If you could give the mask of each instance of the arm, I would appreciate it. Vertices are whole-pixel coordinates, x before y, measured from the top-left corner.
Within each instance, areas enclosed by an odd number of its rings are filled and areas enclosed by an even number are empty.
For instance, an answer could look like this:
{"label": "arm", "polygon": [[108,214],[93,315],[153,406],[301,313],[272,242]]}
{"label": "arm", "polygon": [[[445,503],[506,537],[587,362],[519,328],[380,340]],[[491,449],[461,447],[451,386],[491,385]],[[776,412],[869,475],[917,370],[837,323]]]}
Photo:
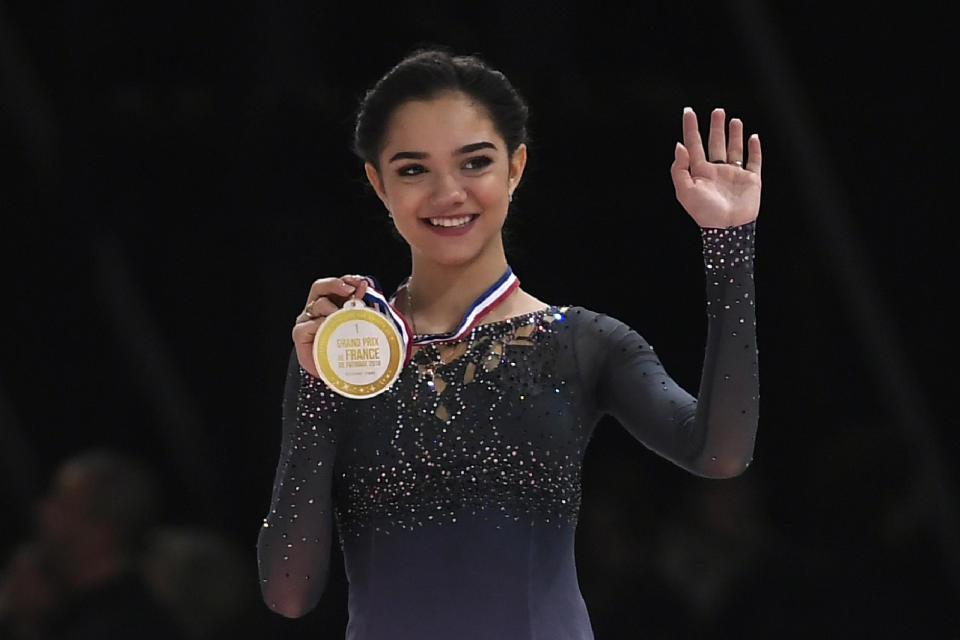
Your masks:
{"label": "arm", "polygon": [[694,398],[667,374],[651,346],[636,332],[613,318],[598,316],[592,334],[591,346],[598,361],[593,385],[599,409],[616,417],[633,436],[659,454],[697,475],[720,478],[738,475],[748,466],[752,458],[758,421],[758,373],[754,300],[753,255],[755,225],[755,221],[729,229],[702,229],[706,270],[708,328],[705,354],[698,396]]}
{"label": "arm", "polygon": [[709,477],[729,477],[741,473],[752,459],[758,416],[758,388],[753,279],[754,232],[760,205],[762,152],[758,135],[747,138],[748,159],[744,154],[743,124],[737,117],[729,121],[729,137],[725,133],[726,115],[722,108],[711,112],[707,150],[703,145],[694,111],[686,107],[682,117],[683,142],[676,145],[671,173],[678,201],[701,228],[707,279],[708,326],[706,347],[698,398],[694,399],[667,375],[649,344],[623,324],[613,320],[606,333],[603,365],[599,369],[598,406],[617,417],[631,433],[652,449],[694,473]]}
{"label": "arm", "polygon": [[325,589],[329,567],[333,527],[332,482],[336,443],[333,399],[322,383],[305,372],[292,354],[288,369],[283,405],[281,454],[275,477],[270,509],[259,534],[257,547],[261,591],[265,602],[273,610],[287,617],[299,617],[313,609]]}

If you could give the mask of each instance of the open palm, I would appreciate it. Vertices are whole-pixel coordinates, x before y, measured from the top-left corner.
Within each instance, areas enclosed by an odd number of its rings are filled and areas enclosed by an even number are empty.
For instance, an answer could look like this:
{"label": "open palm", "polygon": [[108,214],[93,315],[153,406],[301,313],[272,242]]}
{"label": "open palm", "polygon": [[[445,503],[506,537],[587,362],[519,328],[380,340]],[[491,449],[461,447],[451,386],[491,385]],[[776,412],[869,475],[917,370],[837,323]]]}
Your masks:
{"label": "open palm", "polygon": [[729,126],[729,141],[725,133],[725,113],[723,109],[715,109],[711,115],[708,149],[705,153],[699,131],[696,115],[692,109],[686,108],[683,114],[683,143],[677,143],[671,174],[679,202],[700,227],[722,228],[741,225],[756,219],[759,213],[761,189],[761,150],[759,138],[755,133],[748,140],[748,159],[744,163],[743,124],[738,118],[731,119]]}

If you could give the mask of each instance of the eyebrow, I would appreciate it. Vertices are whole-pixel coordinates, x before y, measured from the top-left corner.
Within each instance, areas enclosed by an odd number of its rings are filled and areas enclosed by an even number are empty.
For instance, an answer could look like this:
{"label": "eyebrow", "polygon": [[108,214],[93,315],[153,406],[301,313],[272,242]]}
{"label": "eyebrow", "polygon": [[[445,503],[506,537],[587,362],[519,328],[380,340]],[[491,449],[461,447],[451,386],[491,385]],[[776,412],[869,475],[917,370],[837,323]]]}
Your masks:
{"label": "eyebrow", "polygon": [[[452,155],[460,155],[470,153],[478,150],[487,148],[495,150],[498,148],[492,142],[486,141],[482,141],[463,146],[456,150]],[[402,151],[395,154],[389,159],[388,163],[403,159],[424,159],[430,156],[426,152],[406,151]]]}

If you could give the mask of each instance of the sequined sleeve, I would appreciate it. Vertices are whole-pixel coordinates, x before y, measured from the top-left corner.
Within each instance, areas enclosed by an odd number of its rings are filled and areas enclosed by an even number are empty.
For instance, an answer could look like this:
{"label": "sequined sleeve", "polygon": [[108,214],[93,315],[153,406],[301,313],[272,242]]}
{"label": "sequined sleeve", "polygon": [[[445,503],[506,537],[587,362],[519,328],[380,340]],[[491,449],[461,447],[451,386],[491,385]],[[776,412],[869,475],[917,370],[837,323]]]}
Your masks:
{"label": "sequined sleeve", "polygon": [[729,477],[741,473],[752,461],[758,418],[758,373],[753,273],[755,221],[737,227],[701,229],[706,277],[707,337],[698,397],[693,397],[668,375],[650,343],[622,322],[600,314],[580,332],[578,354],[586,384],[594,390],[598,411],[612,415],[636,438],[657,453],[696,474],[707,477]]}
{"label": "sequined sleeve", "polygon": [[327,581],[333,531],[332,481],[337,439],[337,403],[321,382],[299,367],[295,355],[291,355],[286,382],[283,405],[281,453],[275,477],[271,504],[258,538],[258,561],[262,595],[267,605],[276,612],[289,617],[297,617],[310,611],[319,600]]}

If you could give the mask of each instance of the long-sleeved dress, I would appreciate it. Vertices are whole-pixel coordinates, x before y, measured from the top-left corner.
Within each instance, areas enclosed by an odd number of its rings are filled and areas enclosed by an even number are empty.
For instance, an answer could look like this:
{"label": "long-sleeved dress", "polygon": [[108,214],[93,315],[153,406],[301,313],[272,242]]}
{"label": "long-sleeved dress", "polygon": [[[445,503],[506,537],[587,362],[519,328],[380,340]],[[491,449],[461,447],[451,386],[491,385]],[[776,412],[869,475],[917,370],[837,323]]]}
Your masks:
{"label": "long-sleeved dress", "polygon": [[726,229],[702,229],[707,285],[708,334],[699,392],[696,399],[672,380],[645,339],[617,319],[579,307],[554,307],[478,326],[460,341],[420,348],[391,389],[369,400],[349,400],[329,391],[291,358],[283,407],[283,436],[272,501],[258,540],[261,587],[267,605],[283,615],[298,616],[314,608],[325,586],[335,531],[342,549],[349,586],[348,640],[586,640],[594,637],[578,583],[574,557],[574,537],[581,496],[581,464],[594,427],[602,415],[611,414],[642,444],[691,472],[707,477],[728,477],[742,472],[752,459],[758,416],[758,379],[753,274],[755,221]]}

